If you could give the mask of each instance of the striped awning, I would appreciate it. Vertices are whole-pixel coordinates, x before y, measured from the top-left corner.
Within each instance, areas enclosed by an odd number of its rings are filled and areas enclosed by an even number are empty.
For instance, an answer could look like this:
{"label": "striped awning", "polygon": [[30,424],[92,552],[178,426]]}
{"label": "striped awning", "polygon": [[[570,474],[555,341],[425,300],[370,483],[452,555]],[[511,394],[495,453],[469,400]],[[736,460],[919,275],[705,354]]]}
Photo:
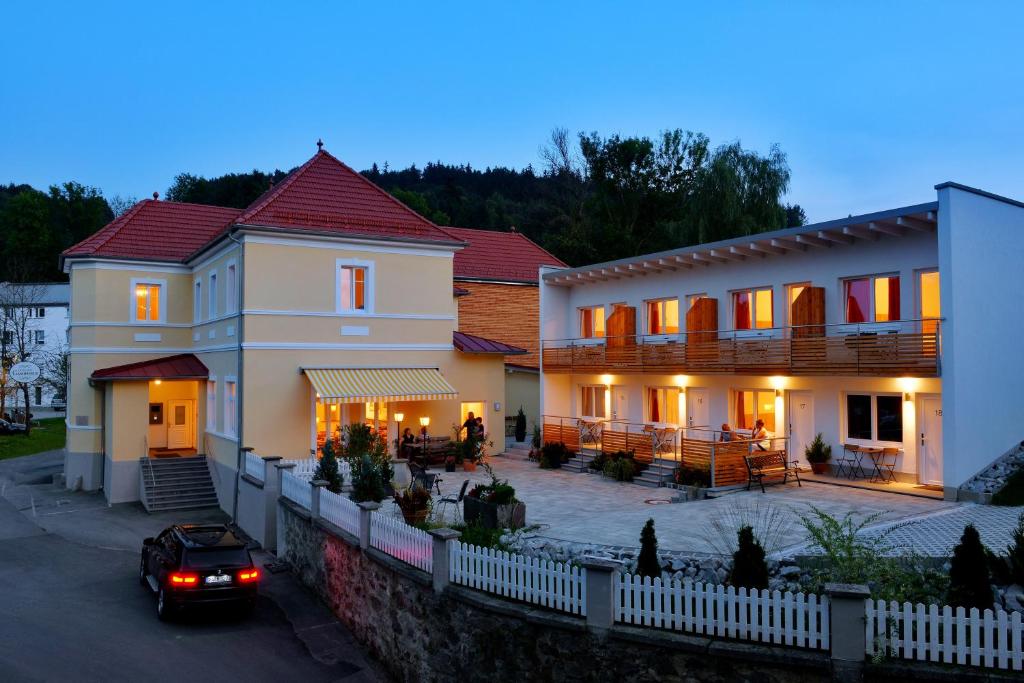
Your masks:
{"label": "striped awning", "polygon": [[304,368],[303,372],[307,375],[320,399],[328,403],[350,403],[380,401],[455,399],[458,393],[436,368]]}

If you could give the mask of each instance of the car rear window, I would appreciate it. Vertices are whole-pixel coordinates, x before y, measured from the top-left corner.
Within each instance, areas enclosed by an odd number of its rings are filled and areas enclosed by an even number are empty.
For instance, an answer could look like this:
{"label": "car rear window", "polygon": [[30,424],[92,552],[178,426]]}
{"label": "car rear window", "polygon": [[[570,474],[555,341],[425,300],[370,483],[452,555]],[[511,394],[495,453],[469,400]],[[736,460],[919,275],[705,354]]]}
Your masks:
{"label": "car rear window", "polygon": [[191,549],[186,552],[185,561],[186,566],[197,569],[212,569],[231,566],[231,567],[246,566],[251,564],[248,552],[243,546],[238,548],[221,548]]}

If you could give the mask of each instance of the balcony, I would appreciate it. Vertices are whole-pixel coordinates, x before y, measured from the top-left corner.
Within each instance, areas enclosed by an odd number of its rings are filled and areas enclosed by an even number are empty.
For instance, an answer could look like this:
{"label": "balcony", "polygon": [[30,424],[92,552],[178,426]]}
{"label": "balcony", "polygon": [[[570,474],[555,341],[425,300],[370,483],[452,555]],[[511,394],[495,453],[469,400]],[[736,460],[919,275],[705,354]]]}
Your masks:
{"label": "balcony", "polygon": [[548,373],[675,374],[717,374],[807,376],[936,376],[940,374],[941,332],[939,320],[913,320],[878,323],[821,325],[753,330],[688,332],[666,335],[613,337],[594,339],[546,340],[542,342],[543,371]]}

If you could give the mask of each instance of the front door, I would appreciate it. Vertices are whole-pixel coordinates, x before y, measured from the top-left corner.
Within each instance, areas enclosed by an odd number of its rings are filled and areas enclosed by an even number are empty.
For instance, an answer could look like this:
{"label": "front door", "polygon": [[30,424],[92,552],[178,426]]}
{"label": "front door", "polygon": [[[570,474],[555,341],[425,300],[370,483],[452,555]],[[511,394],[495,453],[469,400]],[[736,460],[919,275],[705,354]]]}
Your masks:
{"label": "front door", "polygon": [[626,421],[630,420],[628,387],[624,386],[612,386],[612,420]]}
{"label": "front door", "polygon": [[710,417],[708,401],[708,390],[704,388],[691,387],[686,389],[687,427],[710,427]]}
{"label": "front door", "polygon": [[788,413],[790,421],[789,425],[791,456],[795,455],[800,464],[806,466],[808,465],[804,456],[805,449],[813,440],[815,436],[814,423],[814,409],[813,394],[808,391],[790,391]]}
{"label": "front door", "polygon": [[192,401],[185,400],[169,401],[169,415],[167,431],[167,447],[172,449],[177,448],[190,448],[194,446],[192,439],[193,430]]}
{"label": "front door", "polygon": [[935,396],[920,398],[921,419],[920,424],[920,466],[919,477],[922,484],[942,485],[943,481],[942,424],[942,406],[941,397]]}

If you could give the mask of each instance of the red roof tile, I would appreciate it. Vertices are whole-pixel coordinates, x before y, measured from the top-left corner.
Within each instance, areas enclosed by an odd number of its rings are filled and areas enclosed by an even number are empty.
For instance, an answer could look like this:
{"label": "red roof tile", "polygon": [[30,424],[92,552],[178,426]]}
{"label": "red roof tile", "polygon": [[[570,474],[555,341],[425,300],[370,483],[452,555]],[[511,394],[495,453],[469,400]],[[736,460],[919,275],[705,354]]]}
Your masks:
{"label": "red roof tile", "polygon": [[182,379],[204,379],[208,377],[208,368],[193,354],[180,354],[177,355],[95,370],[90,379],[103,381],[118,380]]}
{"label": "red roof tile", "polygon": [[505,355],[519,355],[528,353],[525,349],[461,332],[453,331],[453,343],[456,349],[462,352],[469,353],[487,353]]}
{"label": "red roof tile", "polygon": [[454,276],[456,280],[461,278],[534,283],[538,281],[538,270],[541,265],[568,267],[563,262],[520,233],[449,227],[443,229],[460,240],[469,244],[454,255]]}

